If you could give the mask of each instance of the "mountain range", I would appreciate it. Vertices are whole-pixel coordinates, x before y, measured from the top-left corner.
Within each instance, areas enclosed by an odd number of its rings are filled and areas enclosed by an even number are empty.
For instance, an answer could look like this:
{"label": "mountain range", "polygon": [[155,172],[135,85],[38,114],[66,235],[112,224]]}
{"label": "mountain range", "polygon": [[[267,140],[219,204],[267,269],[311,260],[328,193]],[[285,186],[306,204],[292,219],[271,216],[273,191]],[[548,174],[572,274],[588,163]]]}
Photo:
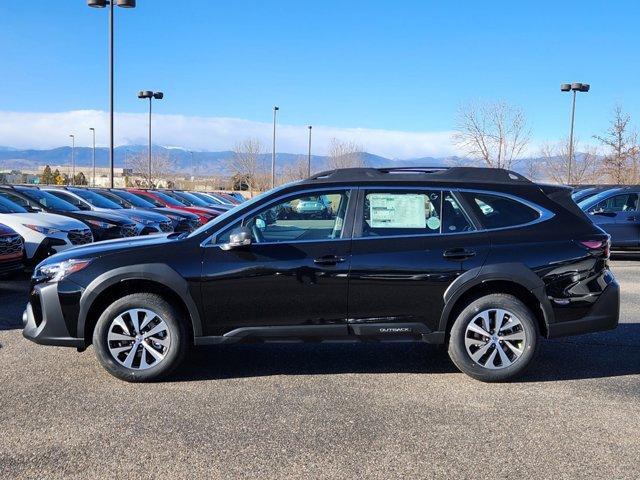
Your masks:
{"label": "mountain range", "polygon": [[[181,148],[157,146],[153,145],[153,155],[163,155],[169,159],[177,172],[199,175],[210,175],[214,172],[228,174],[228,161],[234,156],[232,151],[191,151]],[[0,146],[0,170],[34,169],[45,165],[58,166],[71,164],[71,146],[59,147],[45,150],[27,149],[18,149]],[[427,157],[404,159],[391,159],[365,152],[360,153],[367,166],[375,167],[402,166],[443,166],[465,163],[464,159],[456,157]],[[115,147],[115,167],[126,167],[131,158],[135,156],[146,155],[148,147],[139,145]],[[92,147],[76,147],[74,152],[76,171],[92,166]],[[302,154],[276,153],[277,170],[282,171],[301,159],[306,161],[307,156]],[[96,148],[96,165],[105,168],[108,164],[108,148]],[[312,155],[312,170],[321,171],[326,164],[327,156]],[[261,159],[270,166],[271,153],[262,153]]]}

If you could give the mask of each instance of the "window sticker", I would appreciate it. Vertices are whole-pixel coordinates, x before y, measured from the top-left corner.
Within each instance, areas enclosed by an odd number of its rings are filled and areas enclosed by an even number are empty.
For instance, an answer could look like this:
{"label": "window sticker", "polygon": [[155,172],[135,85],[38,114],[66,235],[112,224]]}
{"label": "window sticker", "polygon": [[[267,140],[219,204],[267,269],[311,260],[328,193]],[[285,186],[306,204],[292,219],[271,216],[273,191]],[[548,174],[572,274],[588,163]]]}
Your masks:
{"label": "window sticker", "polygon": [[435,217],[430,217],[427,221],[426,225],[429,229],[434,230],[439,230],[440,226],[440,222],[439,218]]}
{"label": "window sticker", "polygon": [[426,218],[425,199],[424,195],[418,194],[403,194],[380,193],[368,195],[370,206],[370,226],[373,228],[426,228]]}

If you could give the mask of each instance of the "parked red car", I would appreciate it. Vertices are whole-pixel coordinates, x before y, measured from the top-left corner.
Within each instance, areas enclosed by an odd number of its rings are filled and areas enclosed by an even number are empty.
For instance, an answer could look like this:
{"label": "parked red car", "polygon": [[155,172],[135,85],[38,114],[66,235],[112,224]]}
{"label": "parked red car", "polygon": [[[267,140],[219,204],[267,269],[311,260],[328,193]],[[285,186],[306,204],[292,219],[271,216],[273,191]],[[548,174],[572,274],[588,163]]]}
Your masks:
{"label": "parked red car", "polygon": [[197,215],[201,224],[202,225],[206,223],[220,215],[219,211],[202,207],[188,206],[174,198],[160,191],[155,190],[133,189],[126,189],[130,192],[142,197],[143,199],[148,200],[155,204],[155,205],[185,211]]}
{"label": "parked red car", "polygon": [[4,275],[11,272],[23,269],[24,243],[22,237],[12,229],[0,223],[0,274]]}

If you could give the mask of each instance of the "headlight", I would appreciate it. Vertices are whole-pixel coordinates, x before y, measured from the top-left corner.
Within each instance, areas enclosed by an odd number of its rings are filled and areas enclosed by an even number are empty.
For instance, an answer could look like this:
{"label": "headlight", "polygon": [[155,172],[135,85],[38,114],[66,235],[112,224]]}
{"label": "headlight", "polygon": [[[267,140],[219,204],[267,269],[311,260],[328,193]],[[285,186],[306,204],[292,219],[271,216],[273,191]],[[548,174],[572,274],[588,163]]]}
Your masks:
{"label": "headlight", "polygon": [[60,229],[45,227],[36,225],[26,224],[22,224],[26,227],[30,229],[40,233],[44,235],[48,235],[58,233],[62,231]]}
{"label": "headlight", "polygon": [[104,222],[97,220],[85,220],[85,222],[90,224],[99,228],[106,229],[111,228],[116,226],[116,225]]}
{"label": "headlight", "polygon": [[65,261],[38,266],[35,268],[32,278],[38,282],[46,281],[53,282],[58,282],[70,274],[81,270],[88,266],[92,259],[70,259]]}

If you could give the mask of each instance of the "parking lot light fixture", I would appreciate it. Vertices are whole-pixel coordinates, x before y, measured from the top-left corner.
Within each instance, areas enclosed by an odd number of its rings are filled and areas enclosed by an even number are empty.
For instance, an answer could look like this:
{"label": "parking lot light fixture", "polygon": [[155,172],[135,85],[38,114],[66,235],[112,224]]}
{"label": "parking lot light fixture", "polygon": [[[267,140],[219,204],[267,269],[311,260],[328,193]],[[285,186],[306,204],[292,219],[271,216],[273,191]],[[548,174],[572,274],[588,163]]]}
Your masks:
{"label": "parking lot light fixture", "polygon": [[572,183],[571,178],[574,150],[573,138],[574,136],[574,122],[575,116],[576,94],[578,92],[588,92],[590,88],[590,84],[578,83],[572,83],[570,84],[566,83],[561,85],[561,92],[573,92],[572,107],[570,133],[568,163],[567,182],[569,185]]}
{"label": "parking lot light fixture", "polygon": [[96,153],[95,128],[91,127],[89,129],[92,133],[93,137],[92,158],[93,169],[92,180],[92,186],[96,187],[95,186],[96,172]]}
{"label": "parking lot light fixture", "polygon": [[110,187],[114,188],[114,5],[125,8],[134,8],[136,5],[136,0],[87,0],[87,6],[95,8],[105,8],[108,4],[109,8],[109,100],[110,105],[109,124],[109,157],[110,179]]}
{"label": "parking lot light fixture", "polygon": [[163,92],[143,91],[138,92],[138,99],[149,99],[149,108],[148,131],[148,186],[151,187],[152,171],[151,153],[152,151],[152,124],[151,120],[152,116],[152,99],[163,99]]}
{"label": "parking lot light fixture", "polygon": [[[74,159],[75,151],[75,135],[71,134],[68,136],[70,137],[72,141],[71,156],[72,176],[71,180],[73,185],[75,185],[75,157]],[[69,178],[67,182],[68,184],[69,182]]]}
{"label": "parking lot light fixture", "polygon": [[308,145],[308,171],[307,173],[309,178],[311,175],[311,150],[312,130],[312,125],[309,125],[308,128],[309,132]]}
{"label": "parking lot light fixture", "polygon": [[278,106],[273,106],[273,132],[272,153],[271,184],[271,188],[275,188],[275,175],[276,153],[276,115],[279,108]]}

